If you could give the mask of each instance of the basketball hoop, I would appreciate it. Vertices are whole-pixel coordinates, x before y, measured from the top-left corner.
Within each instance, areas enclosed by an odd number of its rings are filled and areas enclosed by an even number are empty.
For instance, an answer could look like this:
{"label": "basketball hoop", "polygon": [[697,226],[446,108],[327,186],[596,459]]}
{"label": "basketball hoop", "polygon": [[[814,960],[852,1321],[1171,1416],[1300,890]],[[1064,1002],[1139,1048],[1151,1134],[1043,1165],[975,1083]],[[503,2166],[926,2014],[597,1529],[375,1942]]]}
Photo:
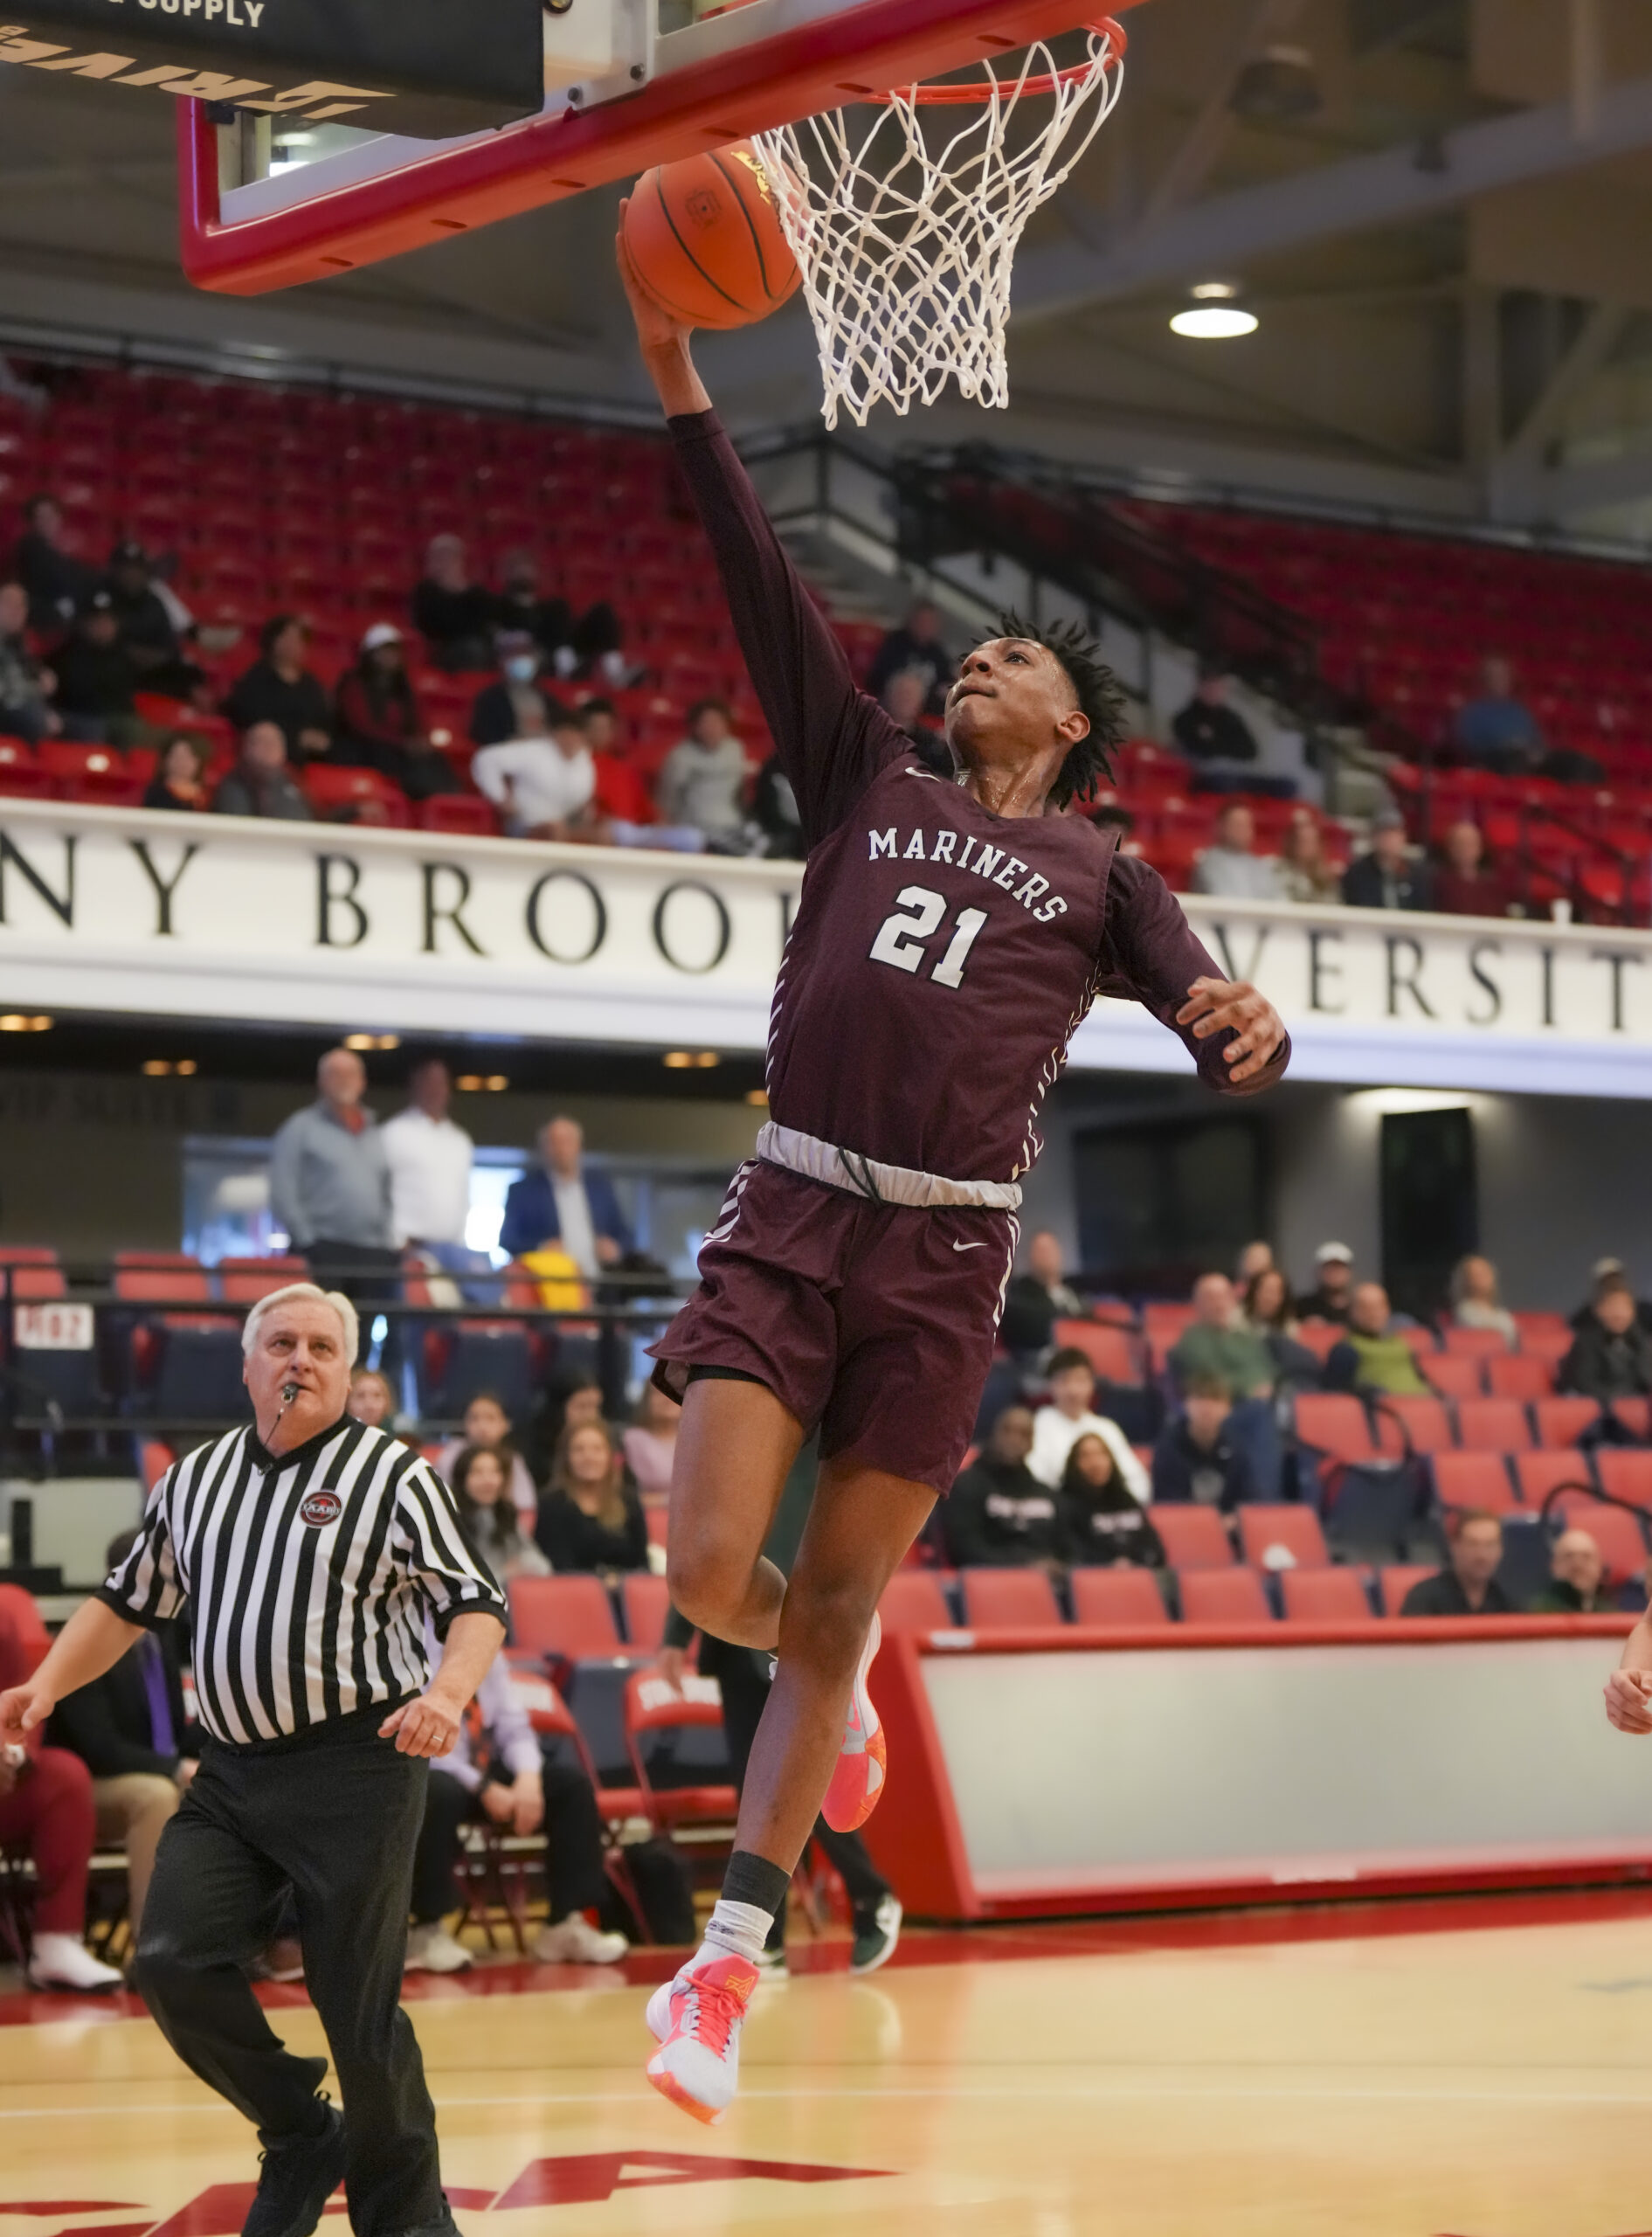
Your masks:
{"label": "basketball hoop", "polygon": [[[1087,24],[1087,59],[1063,70],[1043,42],[1029,45],[1013,78],[983,63],[984,78],[965,83],[912,86],[871,97],[878,110],[870,128],[856,136],[841,108],[753,137],[797,260],[821,355],[826,426],[834,426],[840,406],[861,426],[879,401],[904,414],[915,400],[931,405],[950,377],[964,397],[1002,408],[1008,398],[1005,344],[1013,256],[1028,219],[1068,177],[1112,110],[1121,89],[1125,34],[1106,17]],[[919,121],[926,107],[976,105],[980,114],[931,154]],[[1013,153],[1010,131],[1028,102],[1049,98],[1050,114]]]}

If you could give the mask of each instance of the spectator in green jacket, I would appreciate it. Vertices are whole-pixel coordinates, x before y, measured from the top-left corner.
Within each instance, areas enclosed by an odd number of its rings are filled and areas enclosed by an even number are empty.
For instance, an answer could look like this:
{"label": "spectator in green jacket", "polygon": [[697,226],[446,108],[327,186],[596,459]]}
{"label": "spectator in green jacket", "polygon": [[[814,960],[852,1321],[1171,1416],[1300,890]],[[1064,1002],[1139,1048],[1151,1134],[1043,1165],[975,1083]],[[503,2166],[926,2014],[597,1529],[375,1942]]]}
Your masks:
{"label": "spectator in green jacket", "polygon": [[1360,1283],[1353,1292],[1347,1334],[1331,1350],[1326,1366],[1327,1388],[1393,1396],[1428,1396],[1431,1388],[1420,1373],[1404,1334],[1394,1324],[1387,1292],[1379,1283]]}
{"label": "spectator in green jacket", "polygon": [[1223,1383],[1236,1399],[1270,1397],[1278,1381],[1278,1369],[1265,1342],[1243,1323],[1234,1286],[1227,1276],[1216,1271],[1203,1276],[1195,1285],[1192,1298],[1197,1317],[1170,1352],[1169,1363],[1178,1388],[1185,1391],[1195,1378]]}

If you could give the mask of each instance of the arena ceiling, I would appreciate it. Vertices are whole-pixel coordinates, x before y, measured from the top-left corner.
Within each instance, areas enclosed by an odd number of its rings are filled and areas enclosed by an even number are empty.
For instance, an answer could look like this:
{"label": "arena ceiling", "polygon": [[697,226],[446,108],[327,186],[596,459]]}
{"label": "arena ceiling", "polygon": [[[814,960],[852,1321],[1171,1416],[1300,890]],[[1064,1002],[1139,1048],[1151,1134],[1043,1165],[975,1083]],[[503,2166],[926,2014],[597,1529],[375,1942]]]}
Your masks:
{"label": "arena ceiling", "polygon": [[[1652,8],[1646,0],[1157,0],[1133,13],[1127,95],[1089,159],[1028,235],[1017,278],[1011,412],[988,419],[967,405],[873,426],[880,441],[986,437],[1154,474],[1356,499],[1463,516],[1639,534],[1652,515]],[[176,271],[170,109],[38,72],[0,66],[0,327],[16,343],[34,325],[181,340],[272,369],[298,358],[646,405],[617,286],[605,278],[616,196],[598,193],[294,295],[240,302],[192,294]],[[744,426],[806,420],[815,403],[807,321],[797,304],[761,329],[705,342],[702,362],[726,412]],[[1195,280],[1236,280],[1261,325],[1242,342],[1189,343],[1168,329]],[[1282,71],[1255,66],[1280,46],[1306,57]]]}

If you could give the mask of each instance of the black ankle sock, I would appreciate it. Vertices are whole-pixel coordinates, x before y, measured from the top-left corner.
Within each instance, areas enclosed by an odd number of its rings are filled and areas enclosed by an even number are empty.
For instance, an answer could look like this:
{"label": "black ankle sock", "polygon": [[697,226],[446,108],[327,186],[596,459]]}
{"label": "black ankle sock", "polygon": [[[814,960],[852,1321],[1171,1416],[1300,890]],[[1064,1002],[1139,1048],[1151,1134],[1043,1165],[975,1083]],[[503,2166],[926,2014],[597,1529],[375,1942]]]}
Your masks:
{"label": "black ankle sock", "polygon": [[722,1899],[750,1905],[771,1915],[777,1913],[788,1891],[791,1875],[781,1867],[751,1853],[736,1850],[731,1856],[721,1890]]}

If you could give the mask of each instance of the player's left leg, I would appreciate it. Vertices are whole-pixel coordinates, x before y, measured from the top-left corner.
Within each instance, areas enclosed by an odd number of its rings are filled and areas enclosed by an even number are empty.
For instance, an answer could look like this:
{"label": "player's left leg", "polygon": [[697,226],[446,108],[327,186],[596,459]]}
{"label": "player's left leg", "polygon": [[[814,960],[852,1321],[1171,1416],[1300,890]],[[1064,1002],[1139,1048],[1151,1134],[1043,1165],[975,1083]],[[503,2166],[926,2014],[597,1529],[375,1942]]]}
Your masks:
{"label": "player's left leg", "polygon": [[858,1684],[878,1600],[934,1505],[934,1489],[844,1458],[823,1461],[810,1515],[781,1608],[778,1667],[746,1770],[734,1854],[701,1950],[650,2003],[648,2021],[661,2042],[647,2069],[654,2086],[694,2116],[710,2124],[720,2121],[736,2093],[740,2028],[758,1975],[756,1963],[844,1749],[846,1712]]}

